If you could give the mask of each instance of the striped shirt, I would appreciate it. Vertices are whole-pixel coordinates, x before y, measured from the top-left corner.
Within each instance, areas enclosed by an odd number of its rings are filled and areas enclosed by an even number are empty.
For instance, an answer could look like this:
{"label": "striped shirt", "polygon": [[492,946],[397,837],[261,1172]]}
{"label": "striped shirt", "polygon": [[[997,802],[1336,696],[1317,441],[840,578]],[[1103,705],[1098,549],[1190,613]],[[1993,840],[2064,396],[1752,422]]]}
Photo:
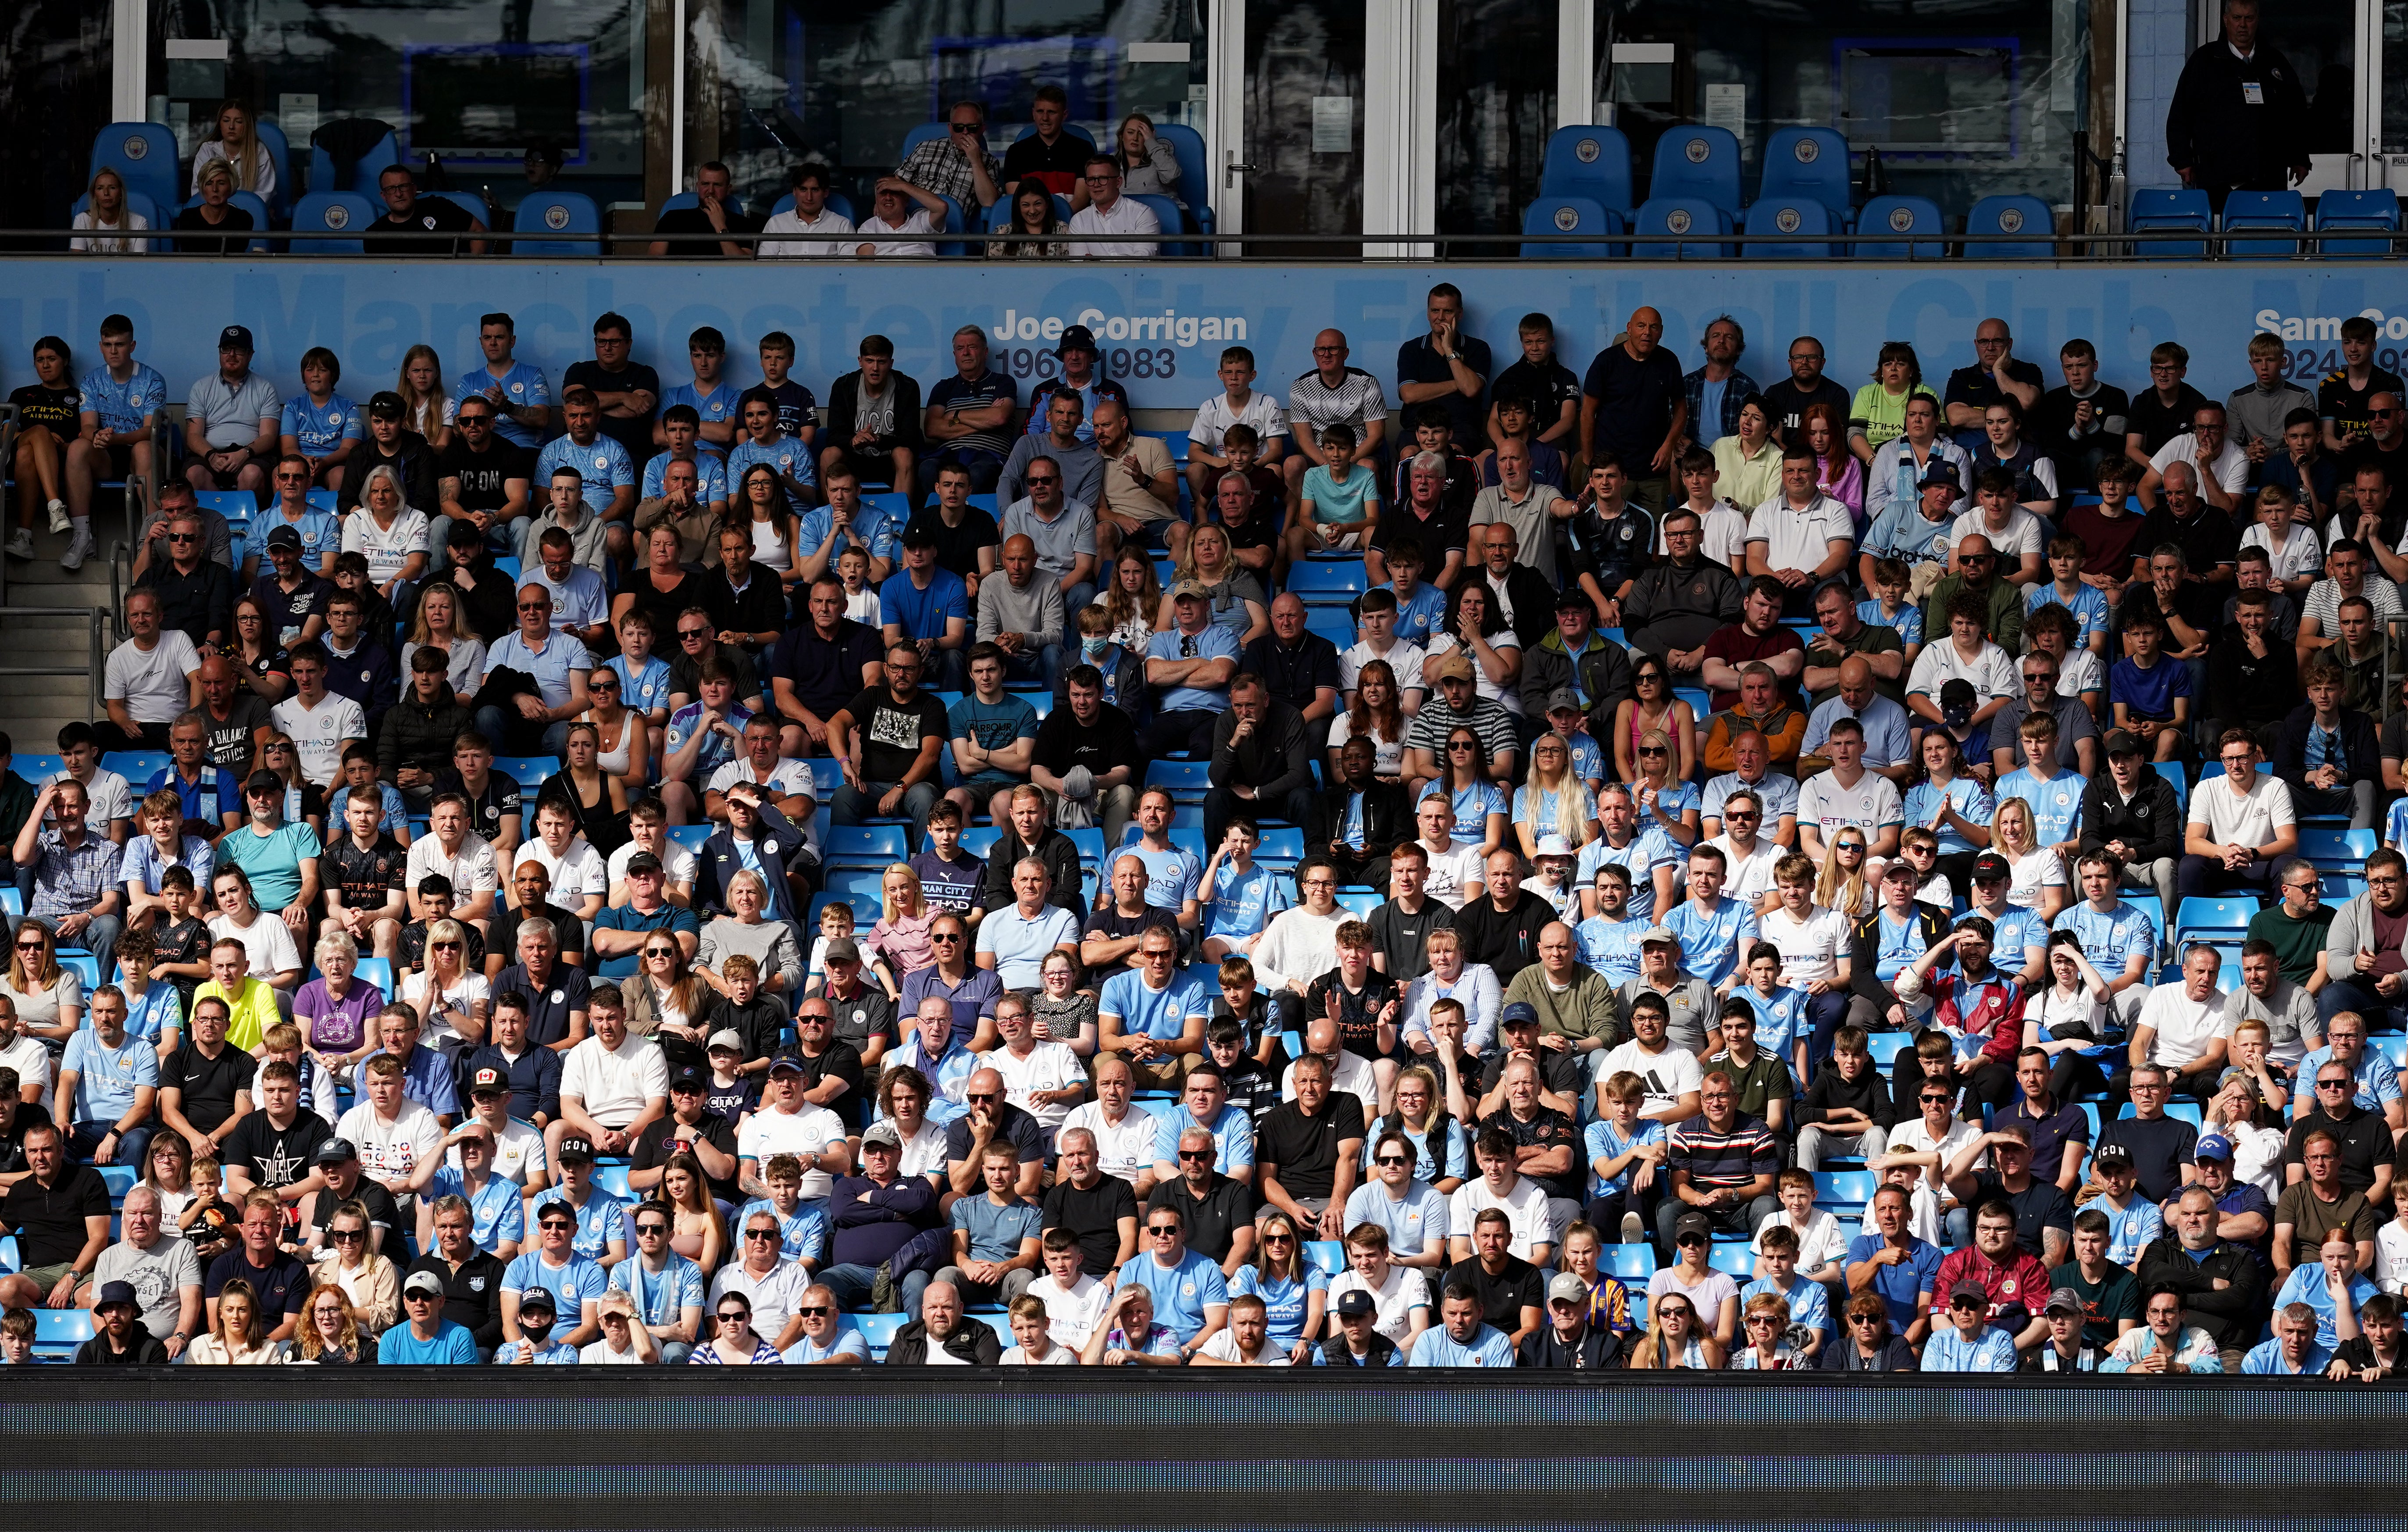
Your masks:
{"label": "striped shirt", "polygon": [[1455,726],[1469,727],[1479,735],[1486,756],[1519,751],[1519,741],[1512,716],[1500,703],[1489,698],[1476,698],[1468,716],[1455,712],[1441,701],[1420,710],[1408,729],[1404,742],[1406,749],[1428,750],[1443,760],[1446,737]]}
{"label": "striped shirt", "polygon": [[1727,1127],[1717,1131],[1704,1116],[1693,1118],[1673,1130],[1670,1136],[1667,1170],[1686,1170],[1691,1184],[1705,1191],[1746,1185],[1757,1177],[1776,1174],[1782,1167],[1779,1147],[1760,1119],[1734,1114]]}
{"label": "striped shirt", "polygon": [[88,909],[120,884],[121,848],[106,837],[87,827],[80,846],[69,848],[56,828],[41,831],[35,895],[27,912],[33,918],[50,921]]}
{"label": "striped shirt", "polygon": [[1379,380],[1361,369],[1347,366],[1334,388],[1325,384],[1318,369],[1309,370],[1297,378],[1291,388],[1287,416],[1292,432],[1309,432],[1316,441],[1323,428],[1341,422],[1354,429],[1359,442],[1369,422],[1384,421],[1388,413]]}

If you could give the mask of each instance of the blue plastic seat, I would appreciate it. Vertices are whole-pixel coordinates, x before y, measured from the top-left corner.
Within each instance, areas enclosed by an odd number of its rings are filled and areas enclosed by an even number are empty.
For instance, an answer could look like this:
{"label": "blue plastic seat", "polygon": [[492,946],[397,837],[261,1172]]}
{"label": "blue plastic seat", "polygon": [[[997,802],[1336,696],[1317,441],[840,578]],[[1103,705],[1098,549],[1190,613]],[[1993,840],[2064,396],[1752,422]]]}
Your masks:
{"label": "blue plastic seat", "polygon": [[33,1353],[37,1361],[49,1363],[69,1362],[79,1346],[93,1337],[93,1316],[89,1310],[78,1309],[57,1310],[46,1308],[35,1309],[36,1338]]}
{"label": "blue plastic seat", "polygon": [[394,997],[396,993],[392,959],[365,955],[355,959],[354,976],[363,981],[373,983],[389,999]]}
{"label": "blue plastic seat", "polygon": [[1164,787],[1175,791],[1191,790],[1199,794],[1209,788],[1209,761],[1180,761],[1157,758],[1148,764],[1144,785],[1151,787]]}
{"label": "blue plastic seat", "polygon": [[1345,605],[1369,589],[1369,575],[1360,556],[1350,558],[1309,558],[1291,566],[1286,590],[1310,606],[1317,602]]}
{"label": "blue plastic seat", "polygon": [[256,496],[249,491],[212,491],[197,492],[195,498],[203,508],[216,511],[231,523],[237,525],[250,522],[257,513],[258,504]]}
{"label": "blue plastic seat", "polygon": [[1870,1171],[1813,1171],[1815,1184],[1815,1201],[1818,1206],[1860,1208],[1869,1201],[1876,1186],[1876,1179]]}
{"label": "blue plastic seat", "polygon": [[[580,192],[547,188],[528,194],[516,208],[511,225],[514,233],[562,236],[580,234],[598,235],[603,229],[600,208],[593,198]],[[602,248],[598,240],[539,238],[512,240],[512,252],[566,255],[599,255]]]}
{"label": "blue plastic seat", "polygon": [[102,766],[122,776],[137,795],[147,781],[169,764],[171,757],[162,751],[110,752],[102,757]]}
{"label": "blue plastic seat", "polygon": [[[1619,235],[1623,231],[1619,216],[1590,197],[1544,193],[1525,210],[1522,230],[1525,236]],[[1583,260],[1610,259],[1619,253],[1620,247],[1597,237],[1585,242],[1526,242],[1519,251],[1525,260]]]}
{"label": "blue plastic seat", "polygon": [[2037,196],[2026,194],[1995,194],[1980,198],[1966,216],[1965,235],[2008,236],[1995,241],[1968,241],[1963,250],[1967,259],[2054,259],[2054,217],[2048,202]]}
{"label": "blue plastic seat", "polygon": [[897,1313],[861,1313],[841,1315],[842,1322],[857,1328],[869,1347],[873,1360],[882,1362],[896,1333],[912,1316]]}
{"label": "blue plastic seat", "polygon": [[1648,191],[1650,202],[1670,198],[1692,198],[1706,201],[1734,220],[1744,207],[1741,182],[1742,147],[1736,134],[1725,127],[1684,123],[1666,130],[1656,145]]}
{"label": "blue plastic seat", "polygon": [[1754,1280],[1755,1256],[1748,1243],[1741,1241],[1713,1243],[1710,1249],[1709,1264],[1712,1268],[1728,1274],[1744,1281]]}
{"label": "blue plastic seat", "polygon": [[[1186,224],[1182,208],[1174,198],[1161,193],[1132,193],[1126,195],[1154,212],[1164,235],[1184,232]],[[1159,254],[1169,257],[1193,258],[1197,252],[1197,247],[1183,241],[1166,240],[1159,247]]]}
{"label": "blue plastic seat", "polygon": [[2298,854],[2321,870],[2346,871],[2360,866],[2374,849],[2372,830],[2345,831],[2324,828],[2303,828],[2299,831]]}
{"label": "blue plastic seat", "polygon": [[2287,257],[2299,255],[2301,244],[2296,236],[2306,229],[2306,208],[2300,193],[2287,189],[2277,191],[2232,192],[2228,194],[2220,224],[2228,236],[2239,229],[2285,231],[2295,237],[2266,239],[2224,239],[2224,250],[2228,255],[2246,257]]}
{"label": "blue plastic seat", "polygon": [[2170,782],[2174,791],[2178,807],[2186,815],[2188,798],[2190,792],[2189,783],[2179,763],[2168,762],[2152,762],[2153,768]]}
{"label": "blue plastic seat", "polygon": [[1334,1277],[1348,1270],[1344,1242],[1340,1240],[1315,1240],[1305,1243],[1304,1252],[1308,1264],[1326,1275]]}
{"label": "blue plastic seat", "polygon": [[1358,918],[1368,920],[1383,900],[1379,895],[1367,889],[1341,893],[1337,897],[1337,903]]}
{"label": "blue plastic seat", "polygon": [[291,229],[297,235],[324,233],[335,237],[292,239],[289,249],[297,253],[360,253],[363,248],[359,236],[379,215],[376,204],[354,192],[313,193],[299,198],[294,208]]}
{"label": "blue plastic seat", "polygon": [[875,866],[881,868],[909,857],[908,831],[890,826],[828,826],[822,831],[823,856],[826,866]]}
{"label": "blue plastic seat", "polygon": [[1838,243],[1815,240],[1808,236],[1841,233],[1844,225],[1823,202],[1799,197],[1784,197],[1778,199],[1760,199],[1747,210],[1744,232],[1748,236],[1742,253],[1749,259],[1819,260],[1834,258],[1845,248]]}
{"label": "blue plastic seat", "polygon": [[698,852],[707,842],[714,828],[710,823],[666,826],[666,838],[675,844],[690,852]]}
{"label": "blue plastic seat", "polygon": [[1784,127],[1771,132],[1764,148],[1757,202],[1810,199],[1823,204],[1843,226],[1853,214],[1850,148],[1843,135],[1829,127]]}
{"label": "blue plastic seat", "polygon": [[1656,1254],[1652,1245],[1643,1241],[1605,1247],[1611,1275],[1627,1282],[1645,1283],[1657,1268]]}
{"label": "blue plastic seat", "polygon": [[[158,210],[181,207],[187,193],[179,171],[179,149],[174,131],[164,124],[142,122],[121,122],[108,123],[94,137],[85,178],[86,183],[104,166],[115,167],[129,193],[137,192],[148,197]],[[154,219],[153,227],[160,227],[162,221]]]}
{"label": "blue plastic seat", "polygon": [[[1160,123],[1154,129],[1157,139],[1169,147],[1181,172],[1176,187],[1190,228],[1208,234],[1215,232],[1215,219],[1209,202],[1213,186],[1204,138],[1195,128],[1180,123]],[[1203,253],[1212,253],[1209,246]]]}
{"label": "blue plastic seat", "polygon": [[629,1167],[626,1164],[595,1164],[593,1174],[594,1184],[624,1201],[631,1200],[631,1189],[628,1182]]}
{"label": "blue plastic seat", "polygon": [[[2394,243],[2391,236],[2400,227],[2400,206],[2398,193],[2387,188],[2327,192],[2319,196],[2315,215],[2319,252],[2327,256],[2384,256],[2390,253]],[[2370,237],[2336,238],[2331,235],[2344,231],[2364,231]]]}
{"label": "blue plastic seat", "polygon": [[985,859],[1000,838],[1001,832],[998,827],[990,825],[965,829],[960,836],[960,847],[971,855]]}
{"label": "blue plastic seat", "polygon": [[1676,197],[1652,197],[1636,211],[1630,252],[1634,259],[1682,259],[1726,258],[1734,253],[1727,242],[1679,243],[1690,236],[1729,235],[1732,231],[1732,215],[1708,199],[1691,196]]}
{"label": "blue plastic seat", "polygon": [[2215,897],[2195,896],[2181,900],[2177,913],[2178,930],[2182,932],[2243,932],[2259,909],[2257,902],[2249,897]]}
{"label": "blue plastic seat", "polygon": [[523,789],[531,791],[546,780],[559,769],[559,762],[552,756],[521,756],[517,757],[496,757],[492,768],[510,776]]}
{"label": "blue plastic seat", "polygon": [[1943,259],[1947,248],[1937,236],[1945,233],[1944,218],[1935,202],[1920,196],[1886,195],[1870,199],[1856,217],[1856,233],[1871,233],[1889,236],[1871,240],[1858,239],[1852,248],[1858,259]]}
{"label": "blue plastic seat", "polygon": [[1542,165],[1541,187],[1541,196],[1586,198],[1619,217],[1636,207],[1630,146],[1627,136],[1617,127],[1582,124],[1558,128],[1549,138]]}
{"label": "blue plastic seat", "polygon": [[262,148],[266,150],[275,171],[276,192],[270,202],[271,210],[280,220],[289,213],[295,193],[289,141],[279,122],[272,118],[254,118],[253,127]]}
{"label": "blue plastic seat", "polygon": [[1358,640],[1355,628],[1347,608],[1342,606],[1319,606],[1307,602],[1306,630],[1329,639],[1341,652]]}
{"label": "blue plastic seat", "polygon": [[2154,241],[2134,246],[2135,257],[2146,260],[2197,259],[2207,254],[2212,214],[2207,193],[2196,188],[2142,188],[2132,193],[2128,228],[2134,233],[2194,232],[2200,236],[2196,240]]}
{"label": "blue plastic seat", "polygon": [[372,201],[379,195],[379,180],[384,168],[401,163],[395,137],[389,132],[371,146],[354,164],[349,186],[338,186],[334,159],[313,141],[310,153],[308,184],[314,194],[348,190]]}
{"label": "blue plastic seat", "polygon": [[1907,1031],[1884,1031],[1870,1033],[1868,1038],[1868,1052],[1876,1068],[1885,1072],[1888,1069],[1898,1054],[1913,1043],[1914,1034]]}

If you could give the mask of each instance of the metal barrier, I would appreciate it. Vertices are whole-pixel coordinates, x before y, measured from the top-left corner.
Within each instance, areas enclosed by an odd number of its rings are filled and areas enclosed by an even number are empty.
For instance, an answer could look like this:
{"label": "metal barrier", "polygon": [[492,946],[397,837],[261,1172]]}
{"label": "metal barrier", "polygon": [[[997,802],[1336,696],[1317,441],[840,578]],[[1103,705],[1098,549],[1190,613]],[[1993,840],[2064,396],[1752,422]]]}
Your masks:
{"label": "metal barrier", "polygon": [[0,606],[0,630],[20,620],[78,619],[88,626],[87,662],[83,666],[0,665],[0,680],[16,678],[46,678],[83,676],[87,682],[86,719],[100,719],[103,715],[103,673],[111,633],[110,612],[101,607],[21,607]]}

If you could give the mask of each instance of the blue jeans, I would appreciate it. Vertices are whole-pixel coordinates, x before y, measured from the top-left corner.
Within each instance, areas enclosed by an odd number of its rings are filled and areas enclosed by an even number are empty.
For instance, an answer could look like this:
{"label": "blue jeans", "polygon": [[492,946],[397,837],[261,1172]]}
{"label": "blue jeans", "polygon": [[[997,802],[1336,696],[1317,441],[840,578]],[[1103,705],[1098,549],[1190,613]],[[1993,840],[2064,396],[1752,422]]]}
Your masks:
{"label": "blue jeans", "polygon": [[[113,1164],[136,1167],[142,1165],[145,1148],[157,1130],[157,1123],[145,1123],[123,1130],[113,1156]],[[88,1160],[96,1151],[98,1144],[113,1127],[113,1123],[95,1122],[74,1124],[66,1142],[69,1157],[79,1161]]]}
{"label": "blue jeans", "polygon": [[1039,682],[1049,691],[1058,690],[1064,666],[1064,648],[1059,645],[1049,645],[1033,653],[1024,652],[1008,656],[1006,662],[1006,681]]}
{"label": "blue jeans", "polygon": [[2354,1012],[2364,1019],[2369,1029],[2373,1030],[2378,1020],[2395,1024],[2403,1012],[2403,1006],[2380,996],[2371,976],[2352,973],[2336,977],[2315,996],[2319,1022],[2328,1024],[2334,1016],[2344,1011]]}
{"label": "blue jeans", "polygon": [[876,1277],[876,1268],[856,1264],[840,1264],[824,1267],[819,1274],[819,1281],[830,1288],[841,1311],[855,1312],[867,1310]]}

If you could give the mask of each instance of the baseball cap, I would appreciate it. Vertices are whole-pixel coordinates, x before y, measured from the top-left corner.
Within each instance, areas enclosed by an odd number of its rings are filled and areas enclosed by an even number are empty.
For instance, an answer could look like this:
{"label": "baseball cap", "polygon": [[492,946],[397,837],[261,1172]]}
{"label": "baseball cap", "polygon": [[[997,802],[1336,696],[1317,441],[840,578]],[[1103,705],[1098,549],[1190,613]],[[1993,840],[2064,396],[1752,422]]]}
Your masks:
{"label": "baseball cap", "polygon": [[1211,600],[1209,594],[1201,583],[1193,580],[1181,580],[1174,584],[1169,594],[1173,600]]}
{"label": "baseball cap", "polygon": [[624,869],[628,874],[642,873],[659,874],[664,870],[662,862],[656,854],[649,852],[638,852],[629,858]]}
{"label": "baseball cap", "polygon": [[1945,726],[1955,730],[1970,725],[1972,712],[1978,705],[1978,694],[1971,682],[1960,678],[1948,680],[1942,687],[1939,699]]}
{"label": "baseball cap", "polygon": [[262,767],[253,770],[244,781],[245,794],[265,793],[280,793],[286,786],[285,781],[273,771]]}
{"label": "baseball cap", "polygon": [[939,545],[938,540],[925,525],[915,523],[905,531],[900,539],[900,545],[907,549],[915,548],[937,549]]}
{"label": "baseball cap", "polygon": [[2229,1162],[2233,1157],[2233,1147],[2229,1139],[2219,1134],[2211,1133],[2199,1138],[2194,1152],[2194,1163],[2217,1162]]}
{"label": "baseball cap", "polygon": [[2118,728],[2108,731],[2104,737],[2102,747],[2108,756],[2124,755],[2138,755],[2143,752],[2134,735],[2128,730]]}
{"label": "baseball cap", "polygon": [[1679,938],[1668,927],[1659,924],[1649,927],[1641,934],[1641,945],[1656,944],[1678,945]]}
{"label": "baseball cap", "polygon": [[265,546],[269,549],[287,548],[297,550],[304,546],[297,530],[289,524],[279,524],[269,531],[265,540]]}
{"label": "baseball cap", "polygon": [[581,1137],[565,1137],[560,1140],[557,1156],[562,1163],[593,1163],[596,1157],[591,1141]]}
{"label": "baseball cap", "polygon": [[743,1042],[738,1033],[731,1028],[723,1028],[711,1034],[707,1042],[707,1051],[728,1050],[742,1052]]}
{"label": "baseball cap", "polygon": [[901,1144],[899,1132],[892,1122],[882,1120],[871,1124],[862,1135],[861,1143],[864,1148],[880,1145],[899,1151]]}
{"label": "baseball cap", "polygon": [[125,1281],[111,1281],[101,1285],[93,1306],[95,1312],[118,1306],[138,1308],[138,1299],[134,1286]]}
{"label": "baseball cap", "polygon": [[470,1095],[474,1095],[508,1094],[509,1087],[506,1078],[497,1068],[486,1067],[476,1070],[471,1079]]}
{"label": "baseball cap", "polygon": [[669,1081],[669,1088],[672,1092],[681,1090],[703,1091],[708,1086],[709,1081],[707,1073],[698,1067],[688,1066],[678,1070]]}
{"label": "baseball cap", "polygon": [[1376,1313],[1376,1306],[1371,1293],[1365,1288],[1354,1287],[1340,1295],[1335,1305],[1335,1311],[1340,1316],[1368,1316]]}
{"label": "baseball cap", "polygon": [[1986,1308],[1989,1302],[1989,1292],[1980,1281],[1968,1279],[1956,1281],[1949,1290],[1949,1302],[1952,1307],[1959,1301],[1971,1300]]}
{"label": "baseball cap", "polygon": [[1582,610],[1588,609],[1591,605],[1587,596],[1578,586],[1570,586],[1558,591],[1554,607],[1556,611]]}
{"label": "baseball cap", "polygon": [[2077,1291],[2070,1287],[2057,1287],[2049,1294],[2043,1312],[2047,1314],[2065,1312],[2080,1315],[2084,1312],[2083,1301]]}
{"label": "baseball cap", "polygon": [[1693,1234],[1701,1235],[1711,1238],[1712,1226],[1710,1219],[1702,1212],[1692,1210],[1680,1215],[1675,1224],[1673,1230],[1675,1244],[1683,1238]]}
{"label": "baseball cap", "polygon": [[804,1064],[797,1051],[788,1048],[781,1048],[770,1058],[767,1073],[773,1076],[781,1072],[807,1073]]}
{"label": "baseball cap", "polygon": [[1570,858],[1575,854],[1568,839],[1560,834],[1551,834],[1541,838],[1537,846],[1536,856],[1541,859],[1552,857]]}
{"label": "baseball cap", "polygon": [[[557,1314],[556,1300],[550,1290],[539,1285],[531,1285],[522,1291],[520,1300],[520,1310],[523,1315],[533,1309]],[[433,1273],[421,1273],[431,1277]]]}
{"label": "baseball cap", "polygon": [[447,547],[466,547],[481,545],[484,535],[473,521],[461,520],[452,522],[446,535]]}
{"label": "baseball cap", "polygon": [[432,1270],[420,1270],[410,1274],[405,1281],[402,1289],[405,1295],[423,1293],[439,1298],[444,1296],[444,1283]]}
{"label": "baseball cap", "polygon": [[1994,852],[1985,852],[1976,858],[1972,865],[1971,876],[1976,881],[1990,880],[2012,881],[2013,869],[2005,858]]}
{"label": "baseball cap", "polygon": [[1885,866],[1882,875],[1883,880],[1902,879],[1912,883],[1919,880],[1920,874],[1912,865],[1902,860],[1892,860]]}
{"label": "baseball cap", "polygon": [[839,937],[827,942],[823,954],[823,962],[840,962],[858,963],[861,959],[860,949],[853,937]]}
{"label": "baseball cap", "polygon": [[1954,490],[1961,491],[1962,484],[1956,470],[1935,456],[1917,481],[1917,488],[1927,488],[1943,484]]}
{"label": "baseball cap", "polygon": [[1092,330],[1083,325],[1071,325],[1064,330],[1057,344],[1056,355],[1061,357],[1076,348],[1095,351],[1099,350]]}
{"label": "baseball cap", "polygon": [[380,391],[372,396],[368,403],[367,411],[371,416],[392,419],[401,419],[406,413],[406,403],[397,393],[391,391]]}
{"label": "baseball cap", "polygon": [[1540,1018],[1534,1006],[1526,1002],[1514,1002],[1505,1006],[1500,1013],[1499,1027],[1526,1024],[1535,1027],[1540,1024]]}
{"label": "baseball cap", "polygon": [[2130,1150],[2120,1143],[2108,1143],[2098,1146],[2093,1155],[2093,1168],[2103,1168],[2111,1163],[2128,1167],[2133,1164]]}
{"label": "baseball cap", "polygon": [[554,1197],[545,1201],[535,1210],[538,1222],[555,1213],[575,1220],[576,1210],[566,1202]]}
{"label": "baseball cap", "polygon": [[357,1158],[357,1150],[351,1140],[341,1138],[327,1139],[319,1147],[313,1157],[314,1163],[320,1166],[332,1166],[343,1164]]}
{"label": "baseball cap", "polygon": [[237,324],[222,328],[217,349],[221,351],[235,350],[249,352],[255,351],[252,335],[247,327]]}
{"label": "baseball cap", "polygon": [[1590,1296],[1589,1288],[1580,1276],[1568,1271],[1559,1272],[1550,1281],[1547,1291],[1548,1302],[1570,1302],[1586,1304]]}
{"label": "baseball cap", "polygon": [[1469,680],[1473,679],[1473,671],[1469,661],[1460,652],[1450,651],[1445,656],[1427,663],[1424,668],[1425,677],[1434,682],[1453,679]]}
{"label": "baseball cap", "polygon": [[1584,711],[1576,693],[1569,688],[1556,688],[1549,695],[1545,710],[1551,714],[1558,710]]}

